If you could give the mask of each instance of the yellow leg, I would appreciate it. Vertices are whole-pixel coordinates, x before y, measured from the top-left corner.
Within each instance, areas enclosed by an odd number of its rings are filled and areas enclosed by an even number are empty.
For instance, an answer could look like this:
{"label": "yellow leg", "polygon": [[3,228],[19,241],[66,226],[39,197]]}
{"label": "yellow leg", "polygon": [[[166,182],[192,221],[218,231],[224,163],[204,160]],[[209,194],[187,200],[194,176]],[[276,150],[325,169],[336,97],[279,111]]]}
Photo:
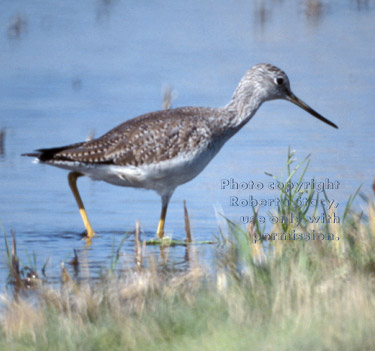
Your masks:
{"label": "yellow leg", "polygon": [[169,200],[172,194],[170,194],[162,196],[162,207],[161,214],[156,234],[159,239],[162,239],[164,235],[164,227],[167,210],[168,206]]}
{"label": "yellow leg", "polygon": [[162,239],[164,235],[164,227],[166,214],[167,210],[167,206],[163,206],[162,208],[161,215],[158,226],[157,231],[157,237],[160,239]]}
{"label": "yellow leg", "polygon": [[70,172],[68,175],[68,182],[74,196],[79,209],[83,222],[87,232],[87,236],[89,240],[90,239],[94,236],[94,230],[93,230],[89,220],[85,209],[77,187],[77,178],[78,178],[83,175],[82,174],[78,172]]}

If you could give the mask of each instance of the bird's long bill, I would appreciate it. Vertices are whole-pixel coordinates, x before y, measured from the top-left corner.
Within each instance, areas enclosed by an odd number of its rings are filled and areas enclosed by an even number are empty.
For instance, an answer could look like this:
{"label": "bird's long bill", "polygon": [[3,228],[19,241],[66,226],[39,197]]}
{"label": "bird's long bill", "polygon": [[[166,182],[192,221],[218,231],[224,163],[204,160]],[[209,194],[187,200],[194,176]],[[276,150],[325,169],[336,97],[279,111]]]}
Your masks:
{"label": "bird's long bill", "polygon": [[291,92],[288,96],[288,100],[306,111],[318,119],[333,127],[338,129],[338,126],[321,115],[292,93]]}

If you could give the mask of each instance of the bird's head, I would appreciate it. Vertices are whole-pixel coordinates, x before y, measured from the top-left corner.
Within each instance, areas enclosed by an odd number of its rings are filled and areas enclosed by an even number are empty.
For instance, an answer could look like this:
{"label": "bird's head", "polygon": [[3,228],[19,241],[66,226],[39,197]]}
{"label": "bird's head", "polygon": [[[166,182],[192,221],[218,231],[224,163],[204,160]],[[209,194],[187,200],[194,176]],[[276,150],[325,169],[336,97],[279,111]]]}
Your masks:
{"label": "bird's head", "polygon": [[257,64],[248,71],[242,79],[235,95],[241,96],[241,99],[255,100],[254,105],[259,105],[266,101],[281,99],[287,100],[295,104],[320,120],[337,129],[337,125],[325,118],[300,99],[291,91],[289,79],[285,72],[278,68],[270,64]]}

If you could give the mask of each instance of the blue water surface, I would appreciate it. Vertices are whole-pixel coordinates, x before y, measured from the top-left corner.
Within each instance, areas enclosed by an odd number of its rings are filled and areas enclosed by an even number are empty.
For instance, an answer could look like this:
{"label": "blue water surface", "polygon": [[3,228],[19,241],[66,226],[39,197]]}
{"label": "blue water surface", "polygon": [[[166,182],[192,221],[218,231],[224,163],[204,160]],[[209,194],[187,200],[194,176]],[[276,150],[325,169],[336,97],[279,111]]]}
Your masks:
{"label": "blue water surface", "polygon": [[[306,179],[339,181],[339,189],[326,191],[338,205],[338,214],[343,209],[349,196],[362,184],[362,191],[370,196],[375,170],[375,121],[374,117],[375,47],[375,5],[373,1],[222,1],[123,1],[117,0],[52,2],[48,1],[2,0],[0,15],[0,128],[6,128],[3,151],[0,156],[0,221],[9,237],[12,230],[16,233],[19,256],[24,264],[29,264],[28,254],[36,253],[38,269],[48,260],[47,273],[51,277],[58,277],[61,262],[71,260],[74,249],[86,258],[94,276],[108,263],[125,232],[133,231],[137,220],[141,222],[144,240],[154,236],[160,212],[160,200],[157,193],[114,186],[85,179],[79,179],[79,187],[97,237],[88,249],[80,237],[83,227],[63,170],[36,164],[19,154],[40,148],[58,146],[84,140],[91,134],[98,136],[127,119],[161,108],[165,87],[172,87],[173,106],[222,106],[228,103],[242,75],[253,65],[260,62],[274,63],[288,73],[294,93],[339,126],[339,131],[331,128],[286,101],[269,102],[262,106],[250,123],[231,139],[219,154],[197,178],[177,189],[170,203],[166,226],[167,235],[184,240],[183,200],[187,201],[193,235],[196,240],[213,240],[218,234],[223,215],[238,223],[241,217],[253,213],[250,206],[231,206],[230,197],[268,199],[278,196],[276,192],[267,188],[271,179],[265,172],[280,175],[285,167],[288,147],[297,150],[296,158],[300,161],[309,154],[311,160]],[[222,181],[230,179],[240,183],[258,182],[264,184],[263,190],[221,189]],[[132,236],[123,244],[121,265],[132,264],[134,246]],[[5,285],[7,275],[5,246],[0,239],[0,287]],[[185,248],[171,248],[168,257],[171,261],[184,262]],[[203,261],[212,255],[208,247],[201,247],[198,255]],[[148,252],[158,255],[158,248],[147,248]],[[272,208],[266,207],[259,210],[266,215]]]}

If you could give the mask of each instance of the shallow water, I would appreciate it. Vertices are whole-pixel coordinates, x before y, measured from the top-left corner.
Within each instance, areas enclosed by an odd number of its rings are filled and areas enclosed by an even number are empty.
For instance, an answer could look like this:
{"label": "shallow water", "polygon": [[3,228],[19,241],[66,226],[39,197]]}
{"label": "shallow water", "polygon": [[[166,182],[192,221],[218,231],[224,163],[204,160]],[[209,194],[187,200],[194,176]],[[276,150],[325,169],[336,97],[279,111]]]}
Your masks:
{"label": "shallow water", "polygon": [[[263,173],[281,174],[284,168],[288,146],[296,150],[299,161],[311,152],[311,163],[305,179],[340,181],[339,189],[327,193],[339,204],[338,213],[344,207],[346,199],[362,184],[363,191],[369,195],[375,171],[374,141],[375,121],[373,117],[375,69],[375,6],[374,1],[192,1],[180,3],[170,1],[138,2],[113,1],[79,2],[69,0],[56,4],[45,1],[3,1],[0,16],[0,129],[6,127],[3,152],[0,156],[0,221],[9,235],[12,229],[17,234],[18,252],[24,263],[28,264],[27,254],[37,253],[38,269],[49,258],[47,273],[54,278],[61,262],[72,258],[74,248],[86,255],[92,272],[97,273],[101,267],[108,267],[110,258],[125,232],[134,230],[136,219],[141,221],[144,239],[153,237],[160,211],[160,198],[153,192],[116,187],[87,179],[79,179],[79,187],[94,228],[98,235],[88,249],[80,237],[83,227],[66,179],[66,172],[52,167],[37,165],[19,155],[41,147],[52,147],[84,140],[93,132],[97,137],[124,120],[161,108],[163,88],[170,85],[174,93],[173,107],[190,105],[205,106],[221,106],[227,103],[244,72],[257,62],[270,62],[284,69],[290,77],[293,92],[341,128],[336,130],[320,122],[288,102],[278,101],[265,104],[245,127],[227,143],[221,152],[197,178],[177,189],[170,204],[166,227],[167,235],[184,239],[183,199],[187,201],[194,239],[211,240],[218,232],[221,213],[239,223],[240,216],[251,215],[251,207],[230,206],[230,196],[245,198],[251,195],[259,199],[276,197],[276,191],[266,190],[271,178]],[[239,183],[252,181],[264,184],[263,190],[221,189],[221,181],[232,178]],[[0,244],[0,285],[4,285],[7,272],[4,244]],[[185,252],[183,248],[171,248],[168,260],[182,263]],[[129,239],[123,246],[124,259],[132,262],[133,240]],[[199,254],[203,259],[212,255],[206,246]],[[147,248],[148,252],[158,253],[158,248]],[[270,207],[260,209],[266,214]]]}

